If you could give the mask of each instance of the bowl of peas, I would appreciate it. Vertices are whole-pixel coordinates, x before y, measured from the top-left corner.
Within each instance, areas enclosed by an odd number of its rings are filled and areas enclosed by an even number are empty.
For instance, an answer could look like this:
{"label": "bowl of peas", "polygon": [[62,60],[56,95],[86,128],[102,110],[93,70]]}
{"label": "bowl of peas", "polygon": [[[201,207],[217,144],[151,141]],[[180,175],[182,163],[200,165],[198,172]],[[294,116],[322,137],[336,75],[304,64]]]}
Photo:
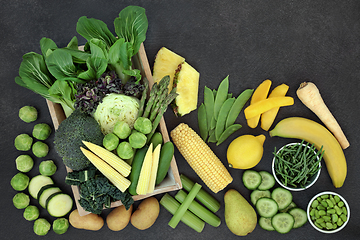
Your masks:
{"label": "bowl of peas", "polygon": [[290,143],[282,147],[276,152],[276,148],[274,152],[274,157],[272,163],[272,172],[275,179],[282,187],[287,189],[291,191],[300,191],[305,190],[309,188],[315,184],[320,175],[321,166],[321,162],[323,153],[322,149],[317,150],[314,145],[304,141],[296,143]]}
{"label": "bowl of peas", "polygon": [[314,196],[310,201],[307,208],[307,214],[308,220],[313,227],[320,232],[325,233],[334,233],[338,232],[344,228],[349,221],[350,217],[350,209],[348,204],[346,200],[340,195],[334,192],[326,191],[327,192],[322,192]]}

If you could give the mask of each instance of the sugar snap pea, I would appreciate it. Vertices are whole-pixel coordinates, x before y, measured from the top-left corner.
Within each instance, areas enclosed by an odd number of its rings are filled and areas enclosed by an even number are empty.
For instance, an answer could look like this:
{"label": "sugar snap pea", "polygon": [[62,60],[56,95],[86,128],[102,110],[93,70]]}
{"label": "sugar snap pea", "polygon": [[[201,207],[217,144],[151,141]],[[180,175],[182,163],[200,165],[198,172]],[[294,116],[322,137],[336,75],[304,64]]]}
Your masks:
{"label": "sugar snap pea", "polygon": [[239,124],[234,124],[230,126],[225,129],[225,130],[220,136],[216,144],[217,146],[221,144],[224,141],[232,134],[236,131],[240,129],[243,126]]}
{"label": "sugar snap pea", "polygon": [[228,91],[229,87],[229,82],[228,75],[220,84],[217,91],[214,103],[214,116],[216,121],[218,118],[219,112],[222,105],[225,101],[227,98]]}
{"label": "sugar snap pea", "polygon": [[200,135],[204,142],[206,140],[208,136],[207,118],[206,113],[206,109],[204,103],[203,103],[199,106],[198,111],[198,123]]}
{"label": "sugar snap pea", "polygon": [[228,98],[222,105],[219,112],[219,116],[216,123],[215,132],[215,136],[217,140],[218,140],[220,136],[223,132],[225,128],[226,117],[227,117],[230,110],[235,100],[235,98]]}
{"label": "sugar snap pea", "polygon": [[211,124],[212,119],[214,115],[214,95],[211,89],[205,86],[204,91],[204,103],[206,111],[207,125],[208,131],[210,130]]}
{"label": "sugar snap pea", "polygon": [[255,89],[246,89],[237,97],[227,117],[225,127],[227,128],[231,125],[235,123],[236,120],[242,109],[246,103],[250,98],[254,90]]}

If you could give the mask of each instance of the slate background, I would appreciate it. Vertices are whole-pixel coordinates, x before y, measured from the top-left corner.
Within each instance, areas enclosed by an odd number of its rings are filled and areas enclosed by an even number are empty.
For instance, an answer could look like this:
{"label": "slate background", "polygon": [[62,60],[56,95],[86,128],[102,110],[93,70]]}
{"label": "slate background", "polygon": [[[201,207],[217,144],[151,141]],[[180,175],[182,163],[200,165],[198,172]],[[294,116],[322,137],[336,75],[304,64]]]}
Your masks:
{"label": "slate background", "polygon": [[[17,210],[12,203],[12,198],[16,193],[9,184],[10,180],[17,172],[14,160],[20,153],[13,147],[13,140],[19,133],[30,133],[34,124],[27,124],[18,119],[18,109],[25,105],[32,105],[38,108],[40,115],[36,123],[43,122],[52,124],[45,100],[32,92],[15,84],[14,79],[17,75],[22,55],[31,51],[39,52],[39,42],[42,37],[49,37],[62,47],[75,35],[79,37],[80,45],[86,41],[76,33],[76,20],[84,15],[105,21],[113,33],[113,21],[121,10],[130,4],[145,7],[149,23],[145,46],[151,67],[158,49],[164,46],[185,57],[188,62],[200,72],[199,105],[203,100],[203,87],[217,88],[222,79],[229,75],[231,92],[236,96],[245,88],[255,88],[266,78],[273,80],[272,88],[284,82],[290,86],[288,95],[294,97],[295,105],[281,109],[275,123],[285,117],[302,116],[319,122],[318,118],[297,99],[295,91],[305,78],[316,83],[326,103],[342,127],[352,146],[345,150],[348,166],[348,174],[343,188],[334,189],[325,167],[316,185],[306,191],[293,193],[294,201],[301,207],[305,209],[309,200],[319,192],[328,190],[338,192],[347,199],[352,212],[349,224],[340,233],[329,235],[322,234],[314,230],[309,223],[304,226],[285,235],[265,231],[258,226],[246,239],[356,239],[359,233],[359,169],[359,138],[360,130],[357,119],[360,115],[358,100],[360,69],[360,44],[360,2],[355,0],[283,1],[240,0],[236,1],[98,1],[91,0],[75,1],[52,1],[31,0],[27,1],[2,1],[0,12],[0,59],[1,85],[0,89],[1,137],[0,231],[3,239],[39,239],[32,231],[32,223],[22,217],[23,210]],[[226,190],[232,188],[237,189],[248,201],[250,193],[241,182],[242,170],[230,169],[234,180],[224,191],[212,195],[221,202],[222,207],[217,213],[223,223],[217,228],[206,225],[202,233],[196,233],[181,222],[175,230],[166,225],[172,216],[162,207],[158,219],[150,229],[144,231],[136,230],[130,223],[122,232],[111,232],[106,225],[99,231],[93,232],[70,228],[65,235],[57,235],[51,230],[45,238],[50,239],[198,239],[237,239],[225,225],[223,196]],[[226,164],[226,149],[231,140],[242,134],[265,134],[264,155],[256,170],[271,170],[272,151],[292,140],[276,137],[272,138],[259,127],[255,129],[247,128],[245,118],[241,113],[237,121],[244,127],[218,147],[209,144],[217,156]],[[177,119],[169,109],[165,115],[169,132],[181,122],[187,123],[198,132],[196,111]],[[59,169],[53,179],[66,192],[71,194],[70,187],[64,184],[65,169],[52,147],[47,158],[56,161]],[[175,154],[180,172],[201,183],[201,181],[176,150]],[[37,159],[35,167],[28,176],[37,175],[37,166],[42,159]],[[41,216],[53,221],[43,209]],[[46,142],[51,145],[53,134]],[[106,216],[109,211],[104,211],[102,215]]]}

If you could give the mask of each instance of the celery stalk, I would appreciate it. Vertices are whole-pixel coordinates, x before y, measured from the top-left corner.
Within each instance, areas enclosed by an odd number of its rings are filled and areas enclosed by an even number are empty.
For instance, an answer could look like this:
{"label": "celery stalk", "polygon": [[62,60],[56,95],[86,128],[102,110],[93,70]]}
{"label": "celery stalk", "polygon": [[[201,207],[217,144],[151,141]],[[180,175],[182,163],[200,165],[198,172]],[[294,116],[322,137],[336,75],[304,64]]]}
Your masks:
{"label": "celery stalk", "polygon": [[[181,219],[182,222],[196,231],[200,233],[203,229],[206,223],[189,211],[187,209]],[[160,203],[161,205],[172,214],[175,214],[176,210],[180,207],[180,203],[177,201],[167,193],[161,198]]]}
{"label": "celery stalk", "polygon": [[201,185],[195,183],[193,187],[190,191],[188,195],[185,199],[184,201],[176,211],[175,213],[169,222],[168,225],[172,227],[172,228],[176,228],[177,225],[180,221],[182,217],[187,210],[192,201],[194,200],[196,195],[199,191],[201,189]]}
{"label": "celery stalk", "polygon": [[[219,217],[218,217],[210,211],[196,201],[194,200],[190,205],[188,209],[189,210],[201,219],[212,226],[217,227],[221,224],[221,221]],[[185,191],[181,190],[175,195],[175,199],[179,201],[182,204],[187,196],[187,194]]]}
{"label": "celery stalk", "polygon": [[[205,206],[213,212],[215,213],[216,212],[220,209],[220,203],[208,193],[203,189],[200,189],[200,190],[196,196],[197,201],[198,200]],[[185,176],[186,175],[181,174],[180,176],[183,188],[187,191],[189,192],[195,183]]]}

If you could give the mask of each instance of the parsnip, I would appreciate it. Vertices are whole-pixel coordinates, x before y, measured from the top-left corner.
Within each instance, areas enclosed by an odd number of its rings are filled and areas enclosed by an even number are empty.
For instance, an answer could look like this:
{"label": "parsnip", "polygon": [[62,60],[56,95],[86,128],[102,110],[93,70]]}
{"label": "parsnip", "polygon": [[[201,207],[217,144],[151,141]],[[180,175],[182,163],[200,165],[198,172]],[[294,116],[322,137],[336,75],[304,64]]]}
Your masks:
{"label": "parsnip", "polygon": [[346,149],[350,145],[346,137],[337,121],[324,102],[322,98],[318,89],[314,83],[310,82],[302,82],[296,93],[298,97],[303,103],[306,106],[318,116],[319,118],[333,134],[340,144],[343,149]]}

